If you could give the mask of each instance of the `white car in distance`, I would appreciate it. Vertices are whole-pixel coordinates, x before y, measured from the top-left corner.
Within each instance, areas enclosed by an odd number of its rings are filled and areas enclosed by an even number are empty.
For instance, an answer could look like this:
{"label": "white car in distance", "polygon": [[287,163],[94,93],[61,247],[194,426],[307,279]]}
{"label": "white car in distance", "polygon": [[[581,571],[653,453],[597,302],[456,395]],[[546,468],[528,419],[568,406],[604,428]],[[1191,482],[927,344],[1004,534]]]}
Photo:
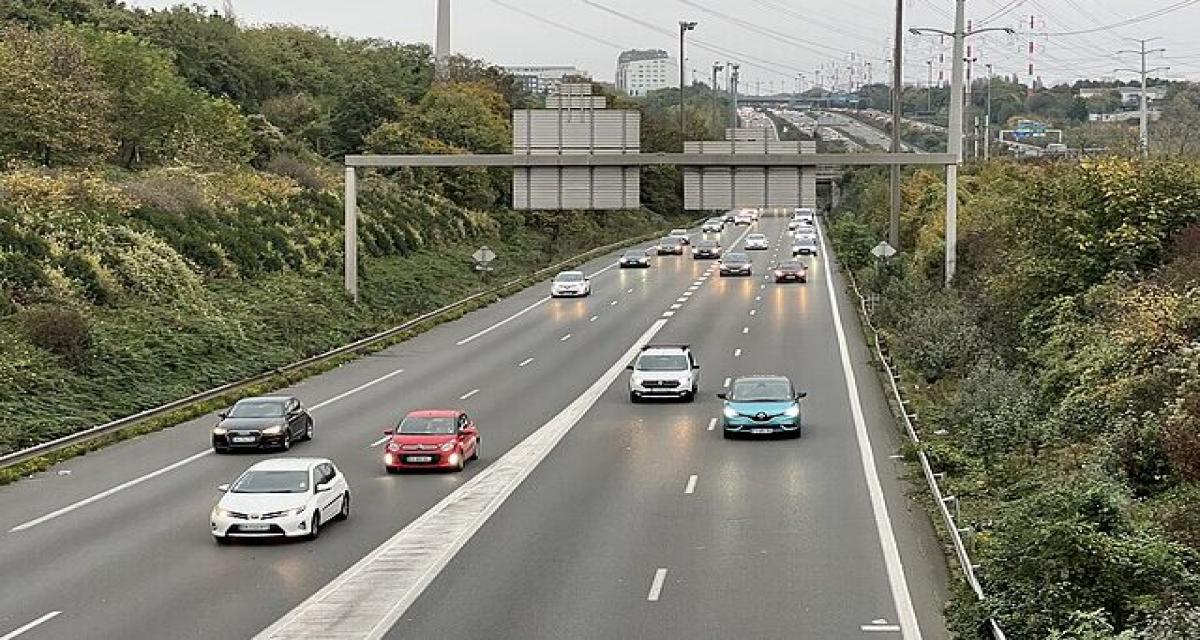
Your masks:
{"label": "white car in distance", "polygon": [[584,297],[589,296],[591,292],[590,285],[590,280],[582,271],[564,271],[555,276],[551,284],[551,297],[555,298],[560,297]]}
{"label": "white car in distance", "polygon": [[223,494],[210,514],[210,530],[217,543],[226,544],[235,538],[254,538],[275,537],[316,539],[323,525],[334,520],[346,520],[350,515],[351,493],[346,477],[330,460],[321,458],[271,458],[252,465],[231,484],[217,487]]}
{"label": "white car in distance", "polygon": [[766,235],[758,233],[750,234],[746,237],[744,248],[747,250],[765,250],[769,248],[769,242]]}
{"label": "white car in distance", "polygon": [[688,229],[678,228],[680,229],[672,229],[669,233],[669,237],[677,238],[685,245],[690,245],[690,239]]}

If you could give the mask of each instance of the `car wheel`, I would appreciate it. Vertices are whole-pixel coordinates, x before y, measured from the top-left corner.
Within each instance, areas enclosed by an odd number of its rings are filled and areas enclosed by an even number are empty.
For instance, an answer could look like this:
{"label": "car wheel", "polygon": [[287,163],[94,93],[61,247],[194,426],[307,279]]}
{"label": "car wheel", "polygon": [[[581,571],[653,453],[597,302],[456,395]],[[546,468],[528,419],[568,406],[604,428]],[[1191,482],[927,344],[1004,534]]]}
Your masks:
{"label": "car wheel", "polygon": [[220,546],[227,546],[231,544],[232,540],[227,536],[213,536],[215,543]]}
{"label": "car wheel", "polygon": [[472,456],[471,455],[470,460],[479,460],[480,454],[481,440],[477,438]]}
{"label": "car wheel", "polygon": [[315,425],[314,421],[310,419],[308,422],[305,433],[303,439],[310,442],[313,438],[315,429]]}
{"label": "car wheel", "polygon": [[723,430],[723,438],[729,440],[734,439],[734,433],[727,430]]}
{"label": "car wheel", "polygon": [[642,398],[635,393],[631,391],[629,395],[630,402],[636,404],[640,402]]}
{"label": "car wheel", "polygon": [[337,520],[344,521],[348,519],[350,515],[351,497],[350,493],[348,491],[344,493],[341,507],[337,516],[336,517]]}
{"label": "car wheel", "polygon": [[310,523],[310,531],[308,535],[308,540],[315,540],[319,538],[320,534],[321,521],[319,512],[314,514]]}
{"label": "car wheel", "polygon": [[390,467],[385,465],[385,470],[388,474],[393,475],[398,474],[400,470],[396,468]]}
{"label": "car wheel", "polygon": [[290,451],[292,444],[292,437],[289,429],[288,431],[285,431],[280,449],[283,451]]}
{"label": "car wheel", "polygon": [[459,455],[457,463],[454,468],[454,471],[459,472],[463,471],[465,467],[465,460],[466,462],[465,456]]}
{"label": "car wheel", "polygon": [[220,447],[214,446],[213,449],[215,453],[220,454],[228,454],[230,451],[230,449],[226,447]]}

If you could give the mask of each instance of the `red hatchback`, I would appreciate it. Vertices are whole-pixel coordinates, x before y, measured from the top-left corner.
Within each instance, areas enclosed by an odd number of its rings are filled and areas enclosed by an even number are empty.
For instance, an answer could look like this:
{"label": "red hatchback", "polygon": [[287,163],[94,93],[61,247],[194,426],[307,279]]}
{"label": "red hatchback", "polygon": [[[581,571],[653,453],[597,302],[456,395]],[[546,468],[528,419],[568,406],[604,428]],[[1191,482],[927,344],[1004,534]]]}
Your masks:
{"label": "red hatchback", "polygon": [[384,464],[388,472],[392,473],[407,469],[429,468],[462,470],[467,460],[478,460],[480,441],[477,429],[469,416],[465,412],[454,410],[423,410],[411,412],[404,417],[396,428],[385,431],[385,435],[391,436],[385,445]]}

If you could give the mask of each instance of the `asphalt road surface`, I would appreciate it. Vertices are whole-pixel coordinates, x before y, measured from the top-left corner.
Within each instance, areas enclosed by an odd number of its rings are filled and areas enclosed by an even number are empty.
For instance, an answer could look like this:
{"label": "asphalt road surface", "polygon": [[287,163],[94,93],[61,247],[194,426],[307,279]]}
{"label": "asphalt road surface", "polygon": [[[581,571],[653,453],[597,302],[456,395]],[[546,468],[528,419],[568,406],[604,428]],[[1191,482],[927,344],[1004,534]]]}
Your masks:
{"label": "asphalt road surface", "polygon": [[[290,455],[330,457],[346,472],[355,499],[350,521],[328,525],[316,542],[250,543],[218,548],[208,534],[208,513],[218,496],[215,488],[267,454],[213,455],[207,447],[212,415],[79,458],[0,490],[0,639],[332,637],[451,638],[944,638],[945,561],[921,506],[906,495],[895,430],[831,256],[812,257],[809,283],[777,285],[764,277],[785,247],[783,219],[765,218],[755,226],[773,240],[772,249],[754,253],[754,277],[719,278],[713,262],[655,256],[651,270],[615,269],[613,255],[583,267],[595,276],[590,298],[547,300],[543,284],[408,341],[293,387],[317,420],[316,440],[296,445]],[[482,458],[461,473],[389,476],[381,466],[381,432],[411,409],[462,407],[474,416],[481,432]],[[806,391],[804,436],[800,440],[725,441],[714,423],[725,378],[749,373],[783,373]],[[694,403],[628,403],[624,365],[640,343],[691,343],[701,365],[701,397]],[[744,237],[744,226],[721,234],[727,249]]]}

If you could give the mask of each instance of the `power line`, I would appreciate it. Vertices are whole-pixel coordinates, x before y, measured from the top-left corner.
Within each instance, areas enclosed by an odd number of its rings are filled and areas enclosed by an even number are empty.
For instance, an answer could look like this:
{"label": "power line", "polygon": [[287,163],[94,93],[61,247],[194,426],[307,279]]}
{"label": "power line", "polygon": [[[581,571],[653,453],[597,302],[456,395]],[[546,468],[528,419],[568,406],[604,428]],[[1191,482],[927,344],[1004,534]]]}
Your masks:
{"label": "power line", "polygon": [[989,23],[1020,7],[1027,0],[1010,0],[1007,4],[1001,7],[978,22],[982,25]]}
{"label": "power line", "polygon": [[876,39],[867,38],[856,32],[831,22],[823,22],[812,12],[809,14],[803,14],[795,11],[784,6],[768,0],[752,0],[756,3],[785,15],[792,17],[805,23],[810,23],[815,24],[843,36],[856,39],[862,42],[874,45],[878,43]]}
{"label": "power line", "polygon": [[1093,28],[1060,32],[1047,32],[1036,34],[1042,36],[1070,36],[1087,34],[1110,30],[1143,22],[1166,15],[1187,7],[1200,3],[1200,0],[1183,0],[1159,9],[1114,23]]}
{"label": "power line", "polygon": [[493,3],[514,12],[543,23],[571,33],[609,47],[614,48],[619,51],[628,49],[629,47],[603,39],[591,33],[554,21],[543,16],[512,5],[502,0],[489,0]]}
{"label": "power line", "polygon": [[847,54],[856,53],[849,50],[837,48],[817,42],[802,39],[765,27],[756,24],[717,10],[713,9],[693,0],[676,0],[682,4],[696,8],[727,22],[738,25],[745,29],[770,37],[778,41],[798,47],[819,55],[830,55],[817,49],[822,48],[837,54]]}

